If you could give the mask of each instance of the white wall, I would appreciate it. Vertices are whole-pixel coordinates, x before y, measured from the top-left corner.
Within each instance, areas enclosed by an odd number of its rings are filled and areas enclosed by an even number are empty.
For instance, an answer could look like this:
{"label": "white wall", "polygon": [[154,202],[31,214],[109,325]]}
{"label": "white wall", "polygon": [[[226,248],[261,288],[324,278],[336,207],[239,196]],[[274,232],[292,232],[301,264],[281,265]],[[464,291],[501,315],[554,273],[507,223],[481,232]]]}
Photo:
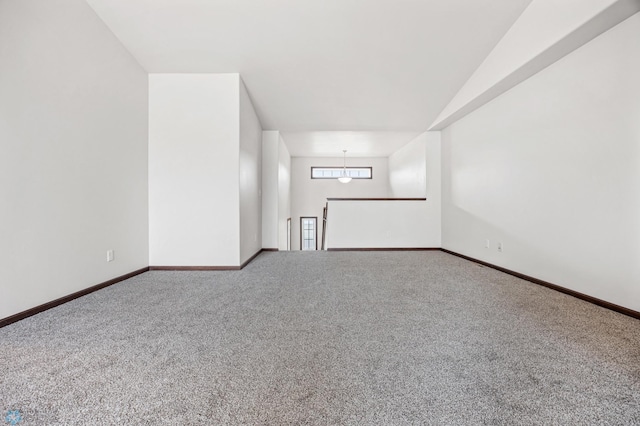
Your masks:
{"label": "white wall", "polygon": [[[355,179],[347,184],[341,184],[335,179],[310,179],[310,171],[312,166],[320,167],[324,166],[339,167],[343,166],[343,158],[318,158],[292,157],[291,162],[291,206],[292,228],[292,250],[300,250],[300,217],[318,217],[318,239],[320,240],[322,227],[322,212],[328,197],[349,198],[384,198],[389,196],[388,158],[346,158],[347,166],[373,166],[373,179]],[[317,246],[320,248],[320,241]]]}
{"label": "white wall", "polygon": [[[80,0],[54,1],[21,0],[0,2],[0,174],[0,318],[4,318],[148,265],[147,223],[147,75],[85,2]],[[107,264],[105,252],[109,249],[115,250],[115,260]]]}
{"label": "white wall", "polygon": [[278,138],[278,223],[278,246],[279,250],[287,250],[287,221],[291,216],[291,158],[288,149],[280,135]]}
{"label": "white wall", "polygon": [[431,129],[441,129],[533,75],[546,67],[624,20],[640,10],[640,3],[636,0],[564,0],[560,2],[553,0],[533,0],[527,8],[434,122]]}
{"label": "white wall", "polygon": [[236,266],[240,264],[240,215],[239,182],[240,82],[238,74],[149,74],[149,238],[150,264],[156,266]]}
{"label": "white wall", "polygon": [[439,223],[435,226],[435,221],[431,220],[428,201],[383,201],[329,201],[330,220],[327,229],[326,243],[328,248],[440,248],[440,232]]}
{"label": "white wall", "polygon": [[[630,18],[443,131],[443,247],[636,310],[640,310],[640,163],[640,51],[640,13]],[[498,241],[505,245],[502,254],[496,250]],[[491,248],[484,248],[486,238],[491,240]]]}
{"label": "white wall", "polygon": [[427,134],[423,133],[391,155],[388,159],[389,178],[390,196],[394,198],[422,198],[427,196],[426,191],[426,179],[427,175],[426,162],[426,154]]}
{"label": "white wall", "polygon": [[242,79],[240,77],[239,81],[240,123],[239,146],[239,166],[240,216],[240,264],[246,261],[262,249],[262,202],[261,198],[262,186],[262,127],[254,109],[253,105]]}
{"label": "white wall", "polygon": [[262,205],[263,209],[263,227],[262,231],[263,239],[263,248],[287,250],[287,219],[291,216],[290,183],[291,158],[279,131],[264,131],[262,142],[263,150],[262,181],[263,195]]}
{"label": "white wall", "polygon": [[280,137],[278,131],[262,131],[262,244],[263,248],[278,248],[279,196],[279,145]]}
{"label": "white wall", "polygon": [[440,247],[441,243],[441,147],[440,132],[425,132],[414,139],[389,157],[389,176],[390,196],[394,198],[418,198],[427,197],[427,204],[419,208],[424,209],[423,224],[425,230],[422,247]]}
{"label": "white wall", "polygon": [[442,241],[442,177],[441,132],[426,132],[426,168],[427,172],[426,189],[427,200],[426,225],[429,238],[427,245],[429,247],[441,247]]}

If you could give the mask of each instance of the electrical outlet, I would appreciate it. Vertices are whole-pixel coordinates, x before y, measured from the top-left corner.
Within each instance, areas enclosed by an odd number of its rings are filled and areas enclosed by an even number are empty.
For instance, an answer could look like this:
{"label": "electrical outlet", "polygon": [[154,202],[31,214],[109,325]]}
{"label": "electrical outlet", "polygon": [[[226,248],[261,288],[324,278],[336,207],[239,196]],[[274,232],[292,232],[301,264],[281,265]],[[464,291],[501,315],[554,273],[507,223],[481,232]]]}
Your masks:
{"label": "electrical outlet", "polygon": [[485,244],[485,248],[489,249],[490,247],[490,240],[488,239],[486,239]]}
{"label": "electrical outlet", "polygon": [[110,249],[112,250],[107,250],[107,262],[112,262],[114,259],[114,250]]}
{"label": "electrical outlet", "polygon": [[503,246],[502,242],[498,242],[497,244],[497,248],[498,252],[503,252]]}

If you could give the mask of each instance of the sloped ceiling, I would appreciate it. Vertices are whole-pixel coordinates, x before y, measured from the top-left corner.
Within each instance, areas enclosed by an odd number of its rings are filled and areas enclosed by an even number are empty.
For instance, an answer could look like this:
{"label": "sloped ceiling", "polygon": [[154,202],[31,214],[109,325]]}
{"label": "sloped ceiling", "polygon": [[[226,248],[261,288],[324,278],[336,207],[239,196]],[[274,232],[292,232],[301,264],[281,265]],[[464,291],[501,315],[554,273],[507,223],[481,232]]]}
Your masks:
{"label": "sloped ceiling", "polygon": [[99,16],[145,69],[151,73],[184,72],[241,73],[264,129],[295,133],[310,132],[418,132],[425,131],[527,6],[531,0],[241,0],[87,0]]}

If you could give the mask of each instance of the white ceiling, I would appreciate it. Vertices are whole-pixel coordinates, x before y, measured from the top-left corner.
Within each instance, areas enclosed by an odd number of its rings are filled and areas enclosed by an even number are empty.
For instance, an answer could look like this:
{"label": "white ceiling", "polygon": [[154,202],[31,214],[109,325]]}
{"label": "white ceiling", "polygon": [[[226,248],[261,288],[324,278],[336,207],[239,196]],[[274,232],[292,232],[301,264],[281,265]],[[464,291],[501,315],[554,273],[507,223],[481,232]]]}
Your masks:
{"label": "white ceiling", "polygon": [[292,157],[342,157],[342,149],[348,149],[347,157],[387,157],[419,135],[419,132],[375,132],[325,131],[320,132],[286,132],[282,133],[283,138]]}
{"label": "white ceiling", "polygon": [[[244,80],[264,129],[288,133],[338,131],[359,132],[424,132],[532,0],[86,0],[100,17],[148,72],[239,72]],[[299,140],[319,140],[310,135]]]}

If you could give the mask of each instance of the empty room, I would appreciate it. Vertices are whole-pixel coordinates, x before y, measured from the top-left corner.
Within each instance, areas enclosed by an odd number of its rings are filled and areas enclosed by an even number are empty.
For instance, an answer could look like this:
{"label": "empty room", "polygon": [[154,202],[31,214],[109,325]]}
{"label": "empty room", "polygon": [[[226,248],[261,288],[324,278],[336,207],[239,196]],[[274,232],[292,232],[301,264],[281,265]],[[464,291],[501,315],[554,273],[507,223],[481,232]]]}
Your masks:
{"label": "empty room", "polygon": [[298,425],[640,425],[640,0],[324,0],[0,0],[0,424],[21,425]]}

